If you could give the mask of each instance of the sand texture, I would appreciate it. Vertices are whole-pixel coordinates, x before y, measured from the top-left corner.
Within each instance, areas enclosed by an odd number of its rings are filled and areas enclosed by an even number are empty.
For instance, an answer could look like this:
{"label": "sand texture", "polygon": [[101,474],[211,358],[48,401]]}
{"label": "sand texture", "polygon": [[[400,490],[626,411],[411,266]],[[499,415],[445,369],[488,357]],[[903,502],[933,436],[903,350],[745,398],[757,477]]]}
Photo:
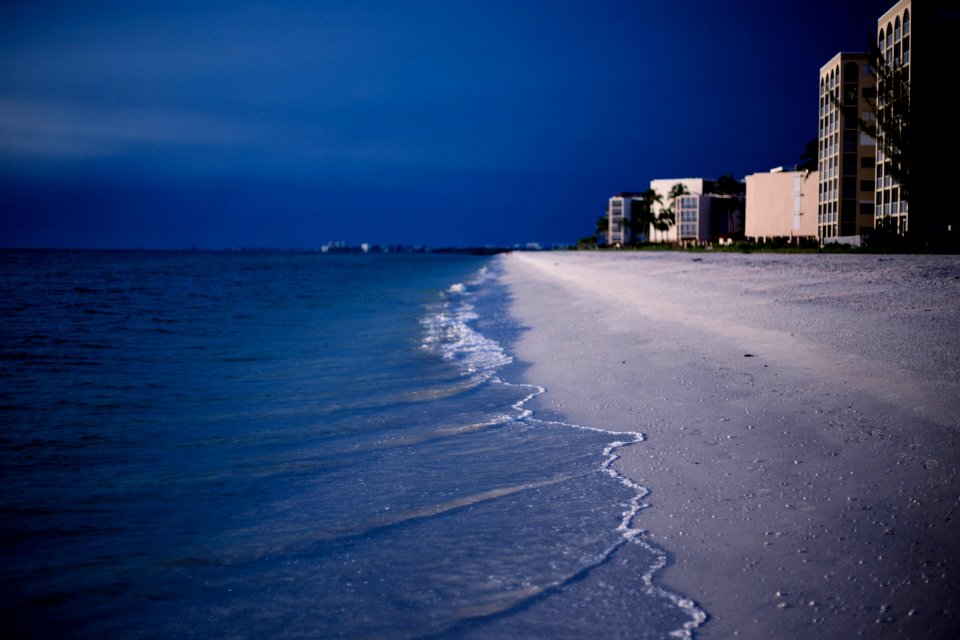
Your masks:
{"label": "sand texture", "polygon": [[659,583],[695,599],[710,615],[697,638],[948,638],[960,633],[960,484],[960,258],[947,256],[902,256],[559,252],[509,255],[501,258],[514,316],[523,327],[513,349],[525,380],[548,389],[531,405],[535,411],[593,427],[644,432],[648,439],[625,450],[620,470],[652,490],[635,525],[672,556],[672,564],[659,576]]}

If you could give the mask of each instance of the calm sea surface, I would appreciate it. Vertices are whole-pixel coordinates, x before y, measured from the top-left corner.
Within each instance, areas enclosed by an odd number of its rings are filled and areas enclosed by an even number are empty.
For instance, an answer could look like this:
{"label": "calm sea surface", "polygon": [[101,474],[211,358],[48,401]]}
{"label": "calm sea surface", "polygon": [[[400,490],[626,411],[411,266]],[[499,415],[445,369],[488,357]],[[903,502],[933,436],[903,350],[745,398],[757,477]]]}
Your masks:
{"label": "calm sea surface", "polygon": [[0,637],[239,638],[660,638],[685,632],[699,612],[648,582],[663,557],[628,529],[642,492],[611,470],[616,438],[609,433],[537,420],[522,405],[538,389],[510,384],[512,327],[496,277],[496,259],[467,256],[148,252],[0,252]]}

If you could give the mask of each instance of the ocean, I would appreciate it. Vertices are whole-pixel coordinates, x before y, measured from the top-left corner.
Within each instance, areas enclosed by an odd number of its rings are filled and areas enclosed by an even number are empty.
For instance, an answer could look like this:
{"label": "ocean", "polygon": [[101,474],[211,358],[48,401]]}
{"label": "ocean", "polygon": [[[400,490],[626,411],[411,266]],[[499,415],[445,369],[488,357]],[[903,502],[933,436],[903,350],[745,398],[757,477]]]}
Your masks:
{"label": "ocean", "polygon": [[509,347],[523,329],[510,318],[496,258],[465,255],[211,252],[0,251],[0,567],[0,636],[7,638],[688,638],[704,614],[688,601],[657,586],[652,576],[669,558],[640,535],[644,489],[617,474],[614,462],[622,446],[642,446],[641,434],[610,434],[599,425],[566,425],[531,413],[524,404],[542,389],[517,383],[524,363],[513,362]]}

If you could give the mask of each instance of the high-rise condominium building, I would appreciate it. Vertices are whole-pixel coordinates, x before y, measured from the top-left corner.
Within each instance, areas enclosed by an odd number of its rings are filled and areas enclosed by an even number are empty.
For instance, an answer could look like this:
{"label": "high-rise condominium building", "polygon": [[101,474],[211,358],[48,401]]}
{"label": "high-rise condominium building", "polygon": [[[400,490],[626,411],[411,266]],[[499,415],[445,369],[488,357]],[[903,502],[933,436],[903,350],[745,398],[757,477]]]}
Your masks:
{"label": "high-rise condominium building", "polygon": [[876,98],[875,80],[866,54],[838,53],[820,69],[819,106],[819,153],[817,231],[820,240],[860,234],[874,227],[876,140],[859,129],[860,118],[867,120],[873,118],[869,101]]}
{"label": "high-rise condominium building", "polygon": [[[889,159],[879,154],[877,164],[876,221],[888,216],[920,246],[932,249],[960,250],[960,201],[951,194],[951,187],[956,184],[958,175],[951,153],[960,147],[960,127],[957,123],[958,102],[950,96],[960,62],[960,7],[955,0],[915,0],[899,0],[878,18],[876,43],[887,65],[902,70],[909,94],[909,145],[910,149],[909,192],[905,198],[903,185],[898,185],[891,174]],[[878,88],[878,105],[883,109],[885,92],[882,86]],[[878,148],[882,148],[884,134],[881,130]]]}
{"label": "high-rise condominium building", "polygon": [[[912,0],[901,0],[880,17],[878,21],[878,50],[889,68],[902,70],[905,81],[909,84],[911,67],[911,18]],[[888,217],[894,222],[901,233],[908,231],[909,204],[901,187],[892,175],[892,163],[884,153],[884,137],[889,134],[881,129],[878,133],[878,146],[876,168],[876,208],[875,213],[877,222]],[[891,108],[883,99],[884,93],[881,89],[878,106],[881,110]]]}

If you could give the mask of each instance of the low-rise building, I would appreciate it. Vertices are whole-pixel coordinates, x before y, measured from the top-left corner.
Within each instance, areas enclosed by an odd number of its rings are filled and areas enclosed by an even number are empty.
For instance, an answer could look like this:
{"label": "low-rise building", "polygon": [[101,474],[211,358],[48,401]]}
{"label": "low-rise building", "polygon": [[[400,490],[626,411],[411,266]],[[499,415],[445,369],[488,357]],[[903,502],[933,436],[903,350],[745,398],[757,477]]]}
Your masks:
{"label": "low-rise building", "polygon": [[[637,192],[622,192],[610,198],[608,202],[607,217],[608,223],[607,244],[616,246],[627,244],[635,240],[630,223],[634,216],[634,208],[642,199],[642,194]],[[639,241],[645,241],[646,237],[640,234]]]}
{"label": "low-rise building", "polygon": [[816,238],[818,234],[818,172],[785,171],[780,167],[765,173],[758,173],[746,176],[745,237],[761,242],[777,238]]}
{"label": "low-rise building", "polygon": [[[666,231],[658,231],[653,225],[650,232],[653,239],[684,244],[702,244],[733,236],[740,236],[743,232],[743,201],[740,195],[718,192],[716,181],[699,178],[682,178],[678,179],[659,179],[651,181],[651,188],[660,196],[660,202],[654,205],[653,214],[658,217],[665,209],[672,208],[675,216],[675,224]],[[674,197],[673,192],[677,185],[682,186],[683,193]]]}

